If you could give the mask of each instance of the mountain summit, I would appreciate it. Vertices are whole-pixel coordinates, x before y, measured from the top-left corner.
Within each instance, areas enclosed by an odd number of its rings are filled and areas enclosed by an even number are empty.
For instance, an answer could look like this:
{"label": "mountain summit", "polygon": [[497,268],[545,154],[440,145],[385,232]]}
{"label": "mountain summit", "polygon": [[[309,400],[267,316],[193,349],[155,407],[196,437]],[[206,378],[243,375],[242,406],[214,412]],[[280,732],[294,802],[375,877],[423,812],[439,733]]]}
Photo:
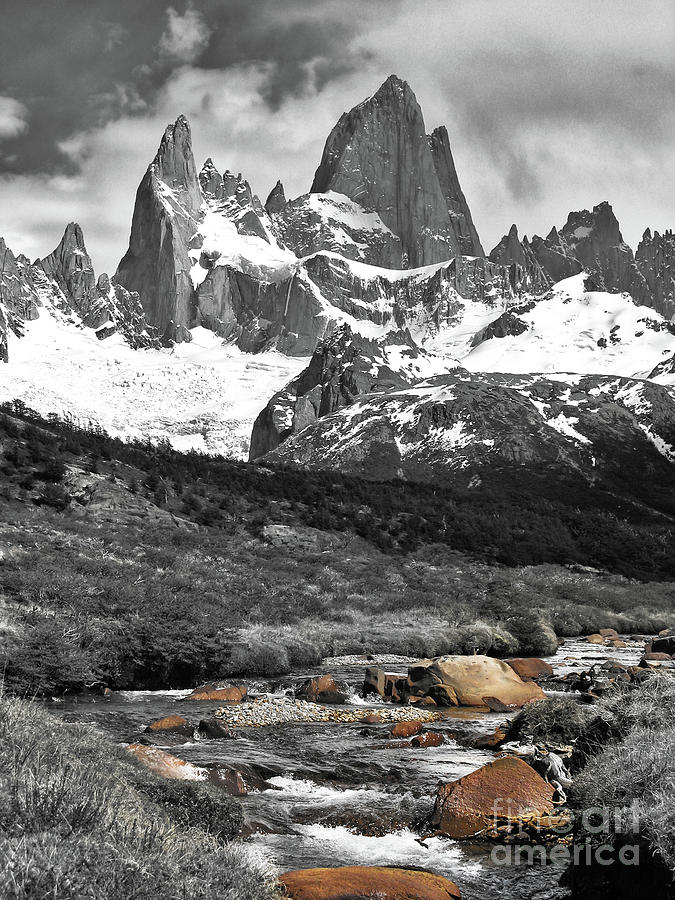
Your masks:
{"label": "mountain summit", "polygon": [[459,184],[445,129],[437,130],[428,138],[421,109],[410,85],[392,74],[374,95],[342,115],[328,137],[311,189],[314,194],[332,191],[345,195],[367,210],[378,213],[383,222],[401,240],[403,252],[402,267],[417,267],[444,261],[463,252],[473,255],[484,255],[463,193]]}

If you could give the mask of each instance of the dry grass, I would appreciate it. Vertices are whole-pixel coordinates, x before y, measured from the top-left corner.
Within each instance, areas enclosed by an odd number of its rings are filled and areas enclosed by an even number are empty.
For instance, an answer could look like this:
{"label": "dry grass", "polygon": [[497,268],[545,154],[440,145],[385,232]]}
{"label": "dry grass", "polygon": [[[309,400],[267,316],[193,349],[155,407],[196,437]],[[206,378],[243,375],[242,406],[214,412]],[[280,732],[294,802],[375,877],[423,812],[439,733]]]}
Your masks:
{"label": "dry grass", "polygon": [[169,798],[159,780],[139,768],[122,748],[111,747],[97,732],[58,721],[34,703],[0,697],[0,883],[3,897],[21,900],[44,898],[105,900],[120,897],[217,900],[264,900],[277,896],[273,877],[264,864],[239,845],[226,843],[212,832],[217,810],[221,837],[230,813],[233,822],[240,823],[236,802],[228,798],[213,803],[206,813],[206,828],[185,826],[199,819],[195,813],[204,798],[189,798],[187,816],[174,791]]}

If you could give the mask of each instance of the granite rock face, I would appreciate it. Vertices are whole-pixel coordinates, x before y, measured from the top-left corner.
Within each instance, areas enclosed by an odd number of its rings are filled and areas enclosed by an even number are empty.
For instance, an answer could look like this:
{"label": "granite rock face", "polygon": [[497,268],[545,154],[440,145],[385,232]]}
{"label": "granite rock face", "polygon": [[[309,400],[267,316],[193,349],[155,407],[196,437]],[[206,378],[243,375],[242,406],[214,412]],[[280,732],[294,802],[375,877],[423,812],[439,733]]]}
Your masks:
{"label": "granite rock face", "polygon": [[433,158],[436,171],[446,203],[460,251],[463,255],[476,256],[486,256],[477,232],[464,194],[460,185],[451,149],[447,130],[445,126],[438,126],[428,138],[429,145]]}
{"label": "granite rock face", "polygon": [[502,266],[512,267],[514,279],[520,270],[520,287],[535,294],[540,294],[546,291],[553,282],[552,277],[545,271],[532,250],[526,237],[520,242],[517,227],[514,223],[510,230],[493,249],[488,256],[490,260]]}
{"label": "granite rock face", "polygon": [[636,250],[635,259],[638,270],[644,279],[650,292],[649,305],[666,317],[672,319],[675,315],[675,233],[671,230],[666,230],[662,236],[657,230],[653,234],[647,228]]}
{"label": "granite rock face", "polygon": [[448,373],[417,381],[406,387],[358,397],[353,403],[317,420],[261,458],[265,462],[297,465],[309,469],[333,469],[373,479],[402,478],[413,481],[468,484],[484,469],[528,468],[537,471],[584,473],[593,483],[622,477],[622,465],[633,466],[636,453],[650,470],[670,483],[675,443],[675,400],[668,388],[648,382],[607,376],[581,376],[570,382],[533,375],[478,374],[457,368]]}
{"label": "granite rock face", "polygon": [[278,180],[267,198],[265,205],[266,212],[271,216],[281,211],[286,204],[287,200],[282,182]]}
{"label": "granite rock face", "polygon": [[57,248],[48,256],[41,260],[41,265],[47,277],[54,280],[65,296],[69,297],[77,311],[82,315],[86,315],[96,294],[96,279],[91,260],[87,252],[82,231],[78,223],[69,223]]}
{"label": "granite rock face", "polygon": [[[443,187],[452,195],[460,185],[453,183],[454,164],[444,156],[443,142],[438,136],[431,141],[437,149],[433,154],[426,132],[421,110],[413,92],[407,83],[392,74],[373,96],[342,115],[328,138],[310,192],[334,191],[347,196],[369,211],[375,211],[391,231],[400,238],[403,252],[401,266],[413,268],[447,260],[462,251],[452,221]],[[469,219],[464,215],[465,236],[470,237]],[[436,166],[437,161],[444,181],[442,186]],[[452,206],[458,206],[456,196]]]}
{"label": "granite rock face", "polygon": [[197,229],[202,200],[202,196],[193,156],[189,122],[182,116],[166,129],[155,157],[145,174],[137,191],[128,250],[119,265],[113,280],[128,291],[138,293],[149,321],[163,334],[173,323],[183,325],[192,320],[193,285],[190,276],[191,261],[188,251],[191,238]]}
{"label": "granite rock face", "polygon": [[416,345],[407,330],[391,331],[381,339],[370,339],[352,331],[348,325],[340,327],[317,347],[306,369],[281,391],[274,395],[255,421],[251,438],[250,459],[253,460],[274,449],[283,441],[320,418],[351,404],[360,396],[402,388],[419,378],[423,372],[442,371],[453,367],[453,361],[439,359]]}

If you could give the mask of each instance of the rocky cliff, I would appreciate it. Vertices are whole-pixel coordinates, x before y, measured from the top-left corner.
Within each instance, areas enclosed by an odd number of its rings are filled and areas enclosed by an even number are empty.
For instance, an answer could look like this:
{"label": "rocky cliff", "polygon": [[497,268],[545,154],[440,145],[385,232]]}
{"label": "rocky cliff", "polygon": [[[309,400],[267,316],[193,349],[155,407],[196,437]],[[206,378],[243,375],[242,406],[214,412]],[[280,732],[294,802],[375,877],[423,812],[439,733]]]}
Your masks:
{"label": "rocky cliff", "polygon": [[657,230],[653,234],[647,228],[636,250],[635,259],[638,271],[643,278],[649,290],[649,305],[668,318],[675,318],[675,233],[671,230],[666,230],[662,236]]}
{"label": "rocky cliff", "polygon": [[451,156],[447,157],[442,135],[438,133],[431,141],[433,152],[427,137],[422,112],[414,94],[407,83],[392,74],[373,96],[342,115],[328,138],[310,192],[334,191],[347,196],[367,210],[377,212],[387,227],[400,238],[403,254],[400,265],[405,268],[423,266],[449,259],[462,251],[451,217],[449,203],[454,213],[462,207],[457,219],[464,231],[463,242],[478,243],[468,209],[458,184]]}
{"label": "rocky cliff", "polygon": [[193,287],[190,276],[191,261],[188,252],[191,237],[197,229],[202,202],[202,196],[193,156],[189,122],[181,115],[173,125],[167,126],[156,155],[143,177],[136,195],[128,250],[119,265],[113,280],[127,290],[138,293],[149,321],[163,334],[170,333],[173,325],[184,326],[192,320],[192,301]]}

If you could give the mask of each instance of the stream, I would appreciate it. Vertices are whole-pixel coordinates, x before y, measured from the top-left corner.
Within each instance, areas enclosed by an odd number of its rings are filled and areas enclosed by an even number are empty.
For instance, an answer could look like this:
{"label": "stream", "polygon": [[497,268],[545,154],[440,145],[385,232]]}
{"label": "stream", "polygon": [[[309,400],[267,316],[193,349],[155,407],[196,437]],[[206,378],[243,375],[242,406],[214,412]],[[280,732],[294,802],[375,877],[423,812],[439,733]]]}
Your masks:
{"label": "stream", "polygon": [[[237,739],[204,739],[175,743],[170,735],[154,735],[155,743],[191,763],[248,766],[266,778],[269,788],[240,797],[245,812],[247,840],[282,871],[319,866],[354,865],[399,865],[425,868],[456,881],[465,900],[487,900],[498,896],[532,900],[554,900],[568,895],[558,883],[564,864],[504,865],[492,860],[492,845],[433,838],[418,843],[433,806],[437,783],[456,779],[495,759],[493,753],[464,746],[471,739],[491,732],[507,717],[502,713],[485,713],[466,708],[452,708],[429,727],[445,735],[443,746],[421,749],[395,745],[387,724],[364,727],[363,723],[296,724],[240,729]],[[218,704],[182,700],[190,691],[118,691],[109,698],[68,698],[50,703],[51,710],[68,720],[95,726],[118,741],[136,741],[150,721],[176,713],[195,723],[211,715]],[[373,663],[360,656],[326,659],[321,666],[284,677],[276,683],[244,678],[250,693],[280,697],[310,676],[328,672],[349,684],[354,694],[346,708],[376,708],[381,701],[369,697],[367,703],[358,697],[366,665],[379,665],[389,672],[407,673],[408,659],[376,656]],[[643,653],[643,644],[630,644],[622,650],[570,638],[548,659],[558,676],[610,659],[635,666]]]}

